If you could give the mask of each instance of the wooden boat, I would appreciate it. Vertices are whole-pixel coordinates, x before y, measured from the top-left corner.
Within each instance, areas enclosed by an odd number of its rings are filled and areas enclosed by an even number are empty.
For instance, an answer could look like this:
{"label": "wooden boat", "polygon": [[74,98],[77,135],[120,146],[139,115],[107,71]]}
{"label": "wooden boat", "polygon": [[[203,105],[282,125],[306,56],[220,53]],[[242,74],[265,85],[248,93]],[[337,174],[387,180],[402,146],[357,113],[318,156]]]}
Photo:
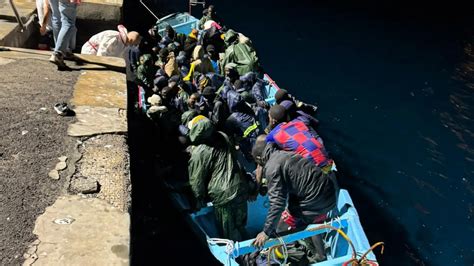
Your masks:
{"label": "wooden boat", "polygon": [[[325,245],[327,246],[327,260],[312,264],[320,266],[333,265],[378,265],[374,254],[359,219],[357,211],[347,190],[341,189],[338,195],[337,204],[338,216],[326,224],[311,224],[304,230],[287,234],[278,239],[271,239],[264,244],[266,249],[276,246],[285,246],[296,241],[320,234],[324,234]],[[253,238],[240,242],[217,238],[217,233],[212,204],[209,205],[195,213],[190,214],[190,219],[200,234],[205,238],[211,252],[223,265],[238,265],[236,257],[254,252],[256,248],[251,245]],[[247,229],[250,235],[255,236],[262,230],[268,209],[268,197],[259,196],[255,202],[249,203],[248,208],[248,220]],[[175,13],[160,19],[157,24],[159,32],[162,33],[167,25],[171,25],[178,33],[189,34],[191,30],[197,27],[198,20],[187,13]],[[267,81],[265,86],[266,100],[270,105],[275,103],[274,95],[279,88],[275,81],[271,79],[269,75],[265,74],[263,79]],[[170,193],[182,210],[189,209],[189,205],[184,195],[175,191]],[[281,265],[284,261],[273,262]],[[167,184],[172,188],[172,184]],[[352,264],[356,262],[360,264]]]}

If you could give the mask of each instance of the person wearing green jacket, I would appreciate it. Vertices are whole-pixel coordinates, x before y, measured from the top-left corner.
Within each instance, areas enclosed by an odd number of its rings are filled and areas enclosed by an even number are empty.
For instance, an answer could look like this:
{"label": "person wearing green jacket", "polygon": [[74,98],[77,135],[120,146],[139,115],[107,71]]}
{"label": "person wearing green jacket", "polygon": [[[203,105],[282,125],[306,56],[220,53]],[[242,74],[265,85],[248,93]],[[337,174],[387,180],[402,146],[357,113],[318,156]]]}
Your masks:
{"label": "person wearing green jacket", "polygon": [[[225,66],[229,63],[234,63],[237,65],[236,69],[240,76],[241,76],[249,72],[258,72],[260,68],[259,60],[257,56],[256,51],[248,43],[239,41],[239,34],[231,29],[229,29],[224,36],[224,41],[227,47],[225,53],[221,66]],[[224,69],[221,69],[221,73],[224,73]]]}
{"label": "person wearing green jacket", "polygon": [[190,141],[195,146],[192,151],[188,166],[189,175],[191,188],[198,202],[198,209],[204,205],[209,199],[213,203],[219,237],[239,241],[247,239],[247,233],[245,228],[247,219],[247,201],[249,197],[249,184],[238,163],[236,158],[235,151],[227,136],[223,133],[215,130],[211,120],[201,115],[196,117],[188,123]]}

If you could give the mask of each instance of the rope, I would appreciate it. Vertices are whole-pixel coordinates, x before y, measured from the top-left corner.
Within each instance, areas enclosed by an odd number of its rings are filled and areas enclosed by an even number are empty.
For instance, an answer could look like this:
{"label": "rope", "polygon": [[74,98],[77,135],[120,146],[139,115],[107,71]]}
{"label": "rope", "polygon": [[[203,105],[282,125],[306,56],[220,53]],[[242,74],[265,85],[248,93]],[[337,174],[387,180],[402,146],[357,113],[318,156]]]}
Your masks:
{"label": "rope", "polygon": [[[229,265],[231,264],[231,257],[236,258],[239,256],[239,251],[240,253],[239,246],[240,248],[239,242],[235,242],[231,240],[227,239],[217,238],[209,238],[208,237],[207,242],[211,245],[225,244],[225,253],[227,253],[228,266]],[[237,248],[234,247],[237,246]]]}
{"label": "rope", "polygon": [[368,263],[366,256],[378,246],[382,246],[381,253],[382,254],[383,254],[384,248],[384,242],[378,242],[370,247],[365,253],[358,258],[358,255],[354,245],[353,244],[350,238],[339,228],[326,224],[310,229],[307,230],[310,231],[315,231],[321,229],[330,229],[334,230],[346,240],[349,244],[352,250],[352,258],[343,264],[344,265],[354,265],[352,266],[364,265]]}
{"label": "rope", "polygon": [[[280,245],[276,245],[270,248],[269,248],[267,256],[267,265],[271,265],[271,260],[279,265],[284,265],[287,263],[288,255],[288,250],[286,244],[281,236],[276,239],[281,243]],[[284,260],[281,263],[280,260],[277,258],[275,258],[275,255],[277,252],[281,254],[277,254],[282,256]],[[283,247],[283,253],[282,255],[278,250],[279,247]]]}

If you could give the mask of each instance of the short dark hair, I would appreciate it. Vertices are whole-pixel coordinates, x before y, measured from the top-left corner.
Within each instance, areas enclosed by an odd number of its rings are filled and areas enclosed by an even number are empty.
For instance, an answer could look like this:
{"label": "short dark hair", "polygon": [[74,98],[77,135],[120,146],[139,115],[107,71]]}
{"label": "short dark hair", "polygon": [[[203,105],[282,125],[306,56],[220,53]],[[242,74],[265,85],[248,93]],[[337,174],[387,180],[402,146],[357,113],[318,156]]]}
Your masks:
{"label": "short dark hair", "polygon": [[284,89],[279,89],[275,94],[275,99],[278,104],[285,100],[289,100],[290,99],[288,93],[288,91]]}
{"label": "short dark hair", "polygon": [[286,122],[287,114],[286,109],[282,106],[278,104],[276,105],[274,105],[270,108],[269,113],[270,117],[276,120],[277,123]]}
{"label": "short dark hair", "polygon": [[254,145],[251,152],[252,156],[257,164],[262,165],[263,165],[262,158],[263,152],[266,146],[266,134],[262,134],[257,137]]}

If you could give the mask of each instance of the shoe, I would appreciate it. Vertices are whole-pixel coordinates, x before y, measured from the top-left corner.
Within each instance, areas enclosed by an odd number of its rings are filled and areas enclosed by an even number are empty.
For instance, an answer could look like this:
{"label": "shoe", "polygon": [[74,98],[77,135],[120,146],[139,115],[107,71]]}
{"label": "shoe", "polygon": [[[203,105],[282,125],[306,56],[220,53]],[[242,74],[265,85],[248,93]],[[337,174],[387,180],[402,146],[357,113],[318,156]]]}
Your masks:
{"label": "shoe", "polygon": [[62,54],[60,53],[54,52],[49,59],[50,62],[55,64],[59,67],[57,68],[67,68],[67,66],[64,62],[64,59]]}
{"label": "shoe", "polygon": [[75,61],[77,60],[77,57],[74,55],[75,54],[69,51],[67,51],[64,55],[64,60]]}
{"label": "shoe", "polygon": [[64,116],[68,115],[69,114],[71,110],[69,108],[66,103],[57,103],[54,107],[54,109],[59,115]]}

